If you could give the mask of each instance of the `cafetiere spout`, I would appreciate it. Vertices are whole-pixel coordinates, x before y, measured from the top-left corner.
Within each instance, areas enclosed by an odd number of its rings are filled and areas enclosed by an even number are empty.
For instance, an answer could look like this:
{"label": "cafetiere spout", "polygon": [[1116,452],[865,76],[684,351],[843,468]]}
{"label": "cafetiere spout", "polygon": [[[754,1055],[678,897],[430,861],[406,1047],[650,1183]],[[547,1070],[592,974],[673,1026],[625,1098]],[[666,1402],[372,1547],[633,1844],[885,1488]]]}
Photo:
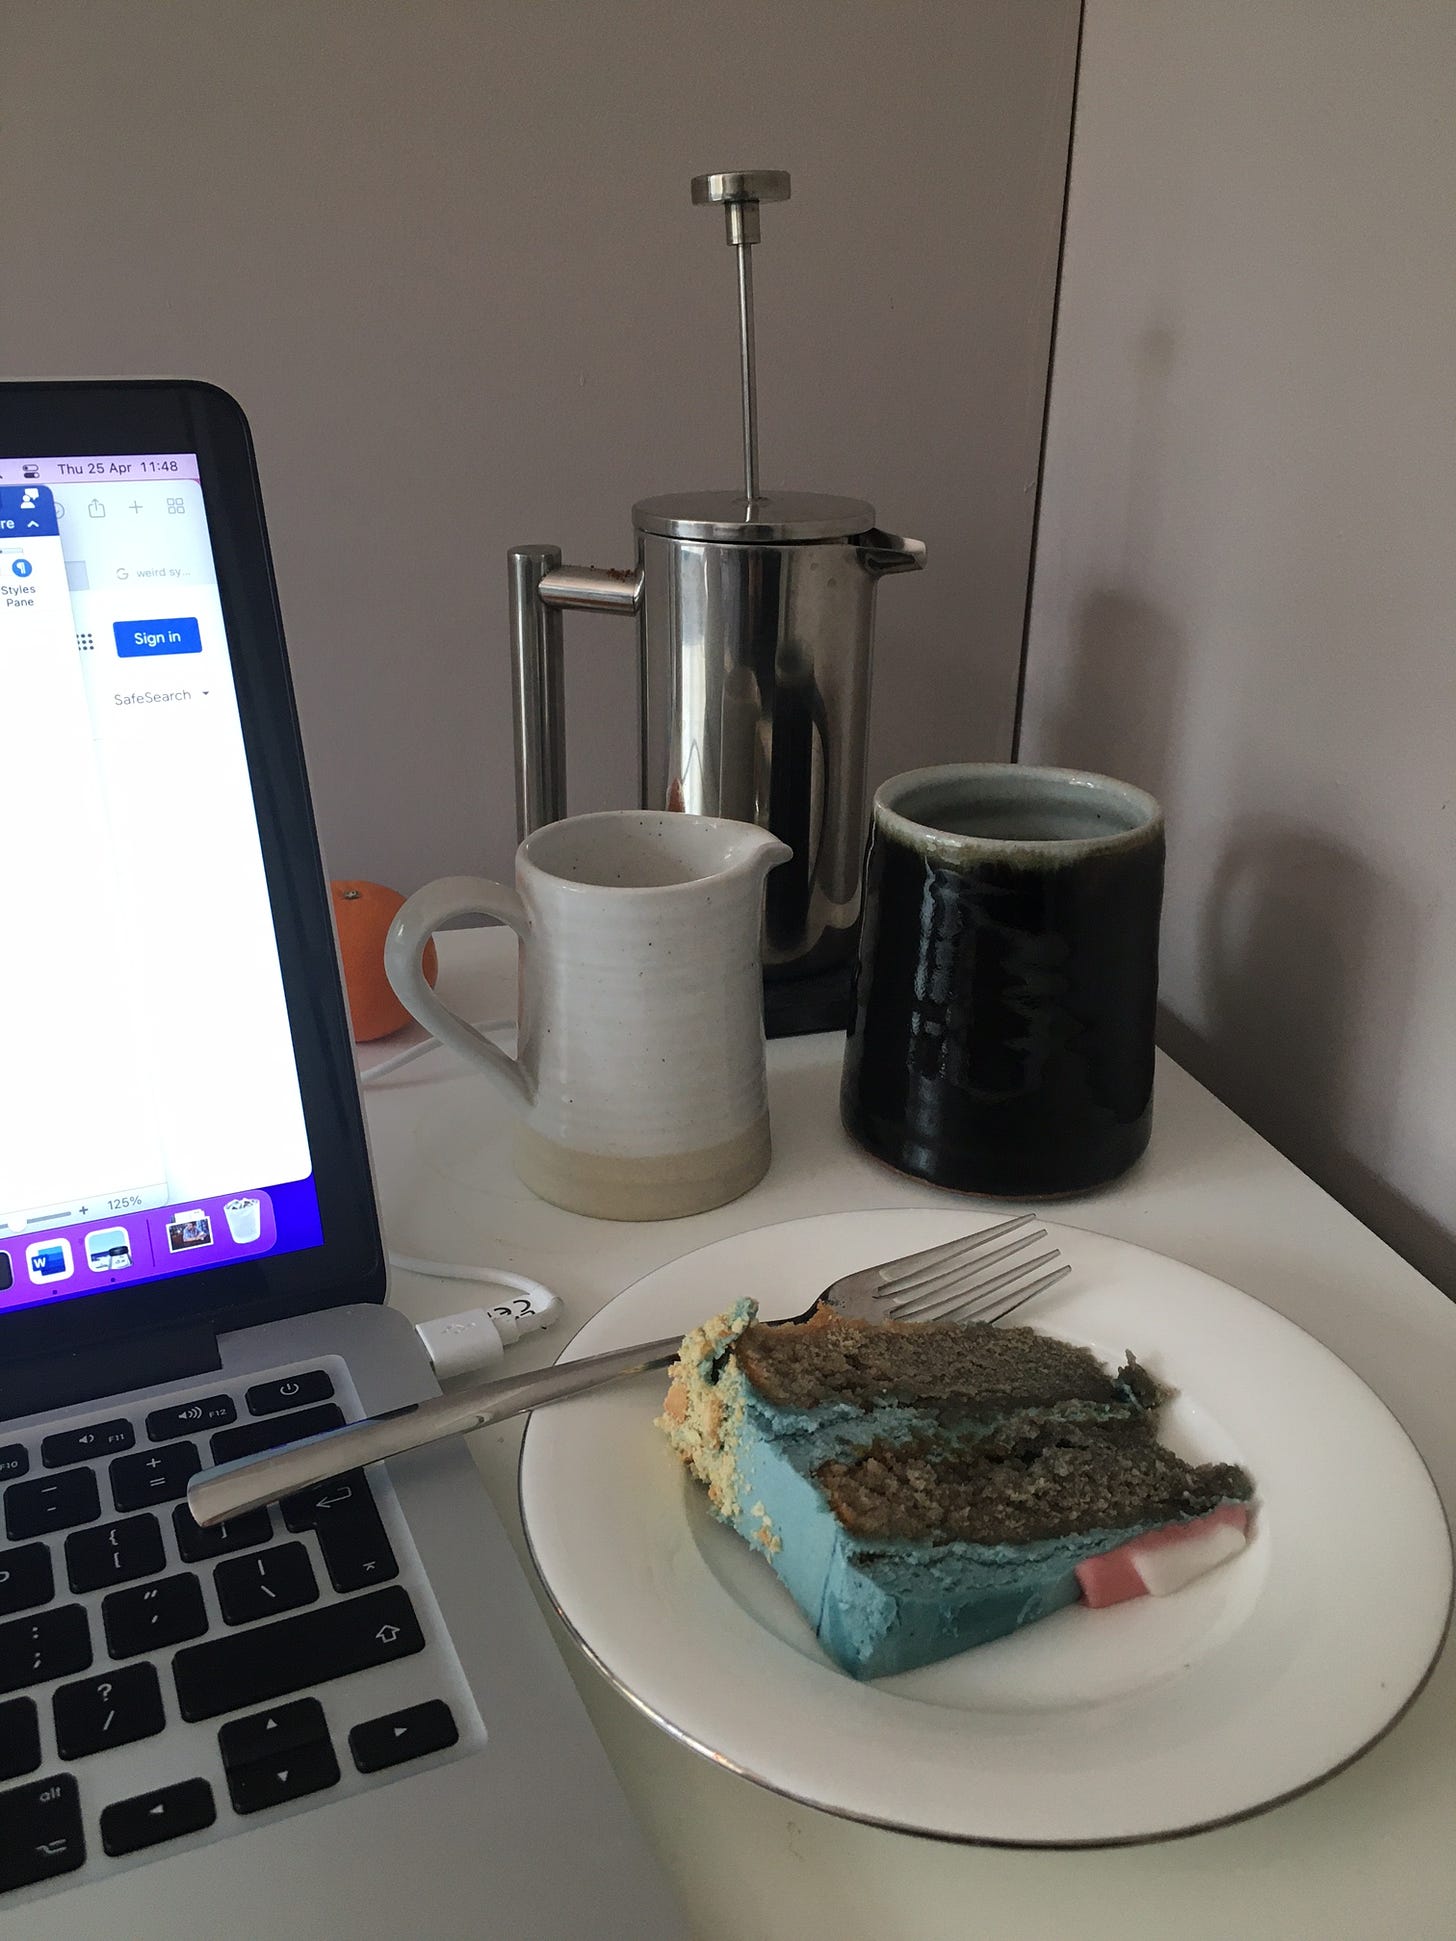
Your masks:
{"label": "cafetiere spout", "polygon": [[867,571],[876,577],[901,572],[924,569],[926,559],[925,542],[875,529],[861,535],[857,542],[861,562]]}

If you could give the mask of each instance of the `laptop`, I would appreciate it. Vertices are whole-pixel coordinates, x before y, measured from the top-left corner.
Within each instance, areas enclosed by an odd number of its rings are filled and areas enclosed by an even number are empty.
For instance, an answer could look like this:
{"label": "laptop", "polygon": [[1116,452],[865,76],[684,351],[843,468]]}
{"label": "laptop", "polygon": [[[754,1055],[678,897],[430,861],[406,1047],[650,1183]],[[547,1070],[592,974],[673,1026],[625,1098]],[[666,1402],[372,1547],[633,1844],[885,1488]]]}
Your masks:
{"label": "laptop", "polygon": [[0,1932],[39,1941],[242,1932],[351,1936],[663,1937],[684,1931],[464,1447],[441,1445],[208,1530],[189,1517],[185,1485],[199,1468],[436,1393],[428,1360],[409,1322],[391,1308],[323,869],[317,848],[248,428],[235,401],[207,384],[157,381],[0,384],[0,872],[5,914],[0,980]]}

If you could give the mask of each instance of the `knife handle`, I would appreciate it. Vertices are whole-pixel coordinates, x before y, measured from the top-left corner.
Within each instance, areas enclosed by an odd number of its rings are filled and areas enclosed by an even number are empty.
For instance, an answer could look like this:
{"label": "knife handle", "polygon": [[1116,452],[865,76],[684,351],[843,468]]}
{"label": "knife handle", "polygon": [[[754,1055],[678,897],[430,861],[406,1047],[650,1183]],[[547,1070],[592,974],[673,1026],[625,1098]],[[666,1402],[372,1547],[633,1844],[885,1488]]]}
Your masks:
{"label": "knife handle", "polygon": [[194,1518],[202,1527],[225,1521],[351,1470],[605,1386],[620,1379],[667,1364],[678,1357],[682,1337],[673,1336],[509,1377],[464,1384],[427,1402],[362,1420],[275,1449],[203,1470],[190,1479],[186,1500]]}

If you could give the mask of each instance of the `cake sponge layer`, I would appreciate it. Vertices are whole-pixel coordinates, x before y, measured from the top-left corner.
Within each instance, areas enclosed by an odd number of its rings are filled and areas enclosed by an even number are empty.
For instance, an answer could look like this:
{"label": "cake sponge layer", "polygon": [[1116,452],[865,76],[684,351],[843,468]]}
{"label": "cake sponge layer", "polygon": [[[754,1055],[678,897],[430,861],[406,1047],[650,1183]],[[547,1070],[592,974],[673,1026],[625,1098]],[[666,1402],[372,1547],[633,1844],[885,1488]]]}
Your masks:
{"label": "cake sponge layer", "polygon": [[823,1306],[804,1323],[747,1324],[736,1338],[735,1357],[760,1399],[782,1409],[816,1410],[835,1400],[871,1407],[889,1400],[911,1401],[928,1408],[940,1403],[971,1404],[991,1416],[1034,1405],[1073,1401],[1106,1406],[1156,1402],[1156,1386],[1131,1359],[1117,1378],[1110,1377],[1090,1351],[1027,1328],[955,1323],[863,1322],[844,1317]]}
{"label": "cake sponge layer", "polygon": [[874,1442],[861,1456],[822,1463],[813,1474],[838,1522],[861,1543],[886,1538],[937,1543],[1018,1544],[1147,1522],[1169,1523],[1203,1515],[1221,1503],[1248,1494],[1248,1478],[1230,1464],[1192,1467],[1157,1441],[1148,1420],[1093,1422],[1047,1420],[1022,1415],[988,1432],[940,1441]]}

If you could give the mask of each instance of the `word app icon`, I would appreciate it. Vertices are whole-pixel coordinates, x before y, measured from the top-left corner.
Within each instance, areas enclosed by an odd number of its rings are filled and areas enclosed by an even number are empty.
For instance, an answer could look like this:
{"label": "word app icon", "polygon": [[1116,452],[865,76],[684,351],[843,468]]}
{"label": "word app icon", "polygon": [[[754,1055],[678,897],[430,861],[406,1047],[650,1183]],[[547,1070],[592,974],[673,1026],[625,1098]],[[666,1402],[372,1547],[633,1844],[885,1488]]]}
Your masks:
{"label": "word app icon", "polygon": [[26,1262],[30,1280],[36,1284],[43,1284],[68,1277],[73,1272],[73,1260],[69,1242],[62,1238],[31,1242],[26,1249]]}

